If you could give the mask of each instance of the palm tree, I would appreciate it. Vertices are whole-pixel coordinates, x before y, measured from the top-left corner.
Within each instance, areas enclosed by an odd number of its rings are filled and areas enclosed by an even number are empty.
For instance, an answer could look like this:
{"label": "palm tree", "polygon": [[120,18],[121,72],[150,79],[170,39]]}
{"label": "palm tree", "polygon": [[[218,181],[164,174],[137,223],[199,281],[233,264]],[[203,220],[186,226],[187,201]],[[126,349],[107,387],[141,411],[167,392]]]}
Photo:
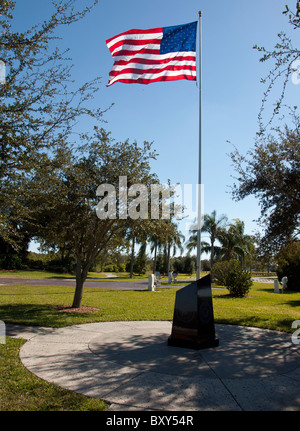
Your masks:
{"label": "palm tree", "polygon": [[147,222],[146,224],[144,220],[137,219],[139,220],[130,220],[128,223],[127,230],[124,235],[126,240],[128,244],[131,243],[131,247],[130,268],[130,278],[134,277],[133,276],[133,268],[135,256],[135,248],[136,244],[142,244],[146,242],[147,234]]}
{"label": "palm tree", "polygon": [[151,235],[149,235],[150,246],[151,254],[154,250],[153,270],[153,274],[155,274],[157,257],[157,251],[163,250],[165,255],[167,258],[167,272],[169,272],[170,266],[170,259],[171,249],[173,245],[174,255],[178,247],[182,253],[183,249],[182,244],[186,238],[178,231],[177,225],[169,220],[157,220],[155,225],[157,230],[154,229]]}
{"label": "palm tree", "polygon": [[167,222],[166,221],[162,219],[157,219],[159,220],[151,220],[152,231],[151,232],[148,237],[148,241],[150,242],[150,250],[152,254],[154,251],[153,266],[153,274],[155,274],[156,268],[157,256],[157,252],[162,246],[166,241],[166,229],[165,227]]}
{"label": "palm tree", "polygon": [[169,274],[170,270],[170,259],[171,249],[173,245],[173,256],[174,256],[178,248],[182,254],[183,250],[183,242],[185,241],[185,237],[179,230],[178,232],[178,228],[174,223],[173,225],[174,231],[168,236],[167,243],[167,274]]}
{"label": "palm tree", "polygon": [[[210,258],[211,268],[212,268],[215,258],[216,253],[220,250],[220,247],[215,246],[215,241],[218,240],[220,235],[224,228],[224,227],[228,220],[226,215],[221,215],[218,219],[217,216],[216,209],[210,215],[205,213],[204,218],[203,225],[201,231],[209,234],[209,242],[201,242],[201,251],[210,253]],[[188,241],[187,248],[190,250],[197,246],[197,233],[193,233],[190,237]]]}
{"label": "palm tree", "polygon": [[244,222],[238,219],[234,219],[227,230],[223,229],[220,233],[219,238],[218,238],[221,243],[221,249],[223,253],[225,259],[228,260],[235,258],[240,260],[242,264],[245,257],[251,254],[253,247],[254,241],[254,237],[244,234]]}

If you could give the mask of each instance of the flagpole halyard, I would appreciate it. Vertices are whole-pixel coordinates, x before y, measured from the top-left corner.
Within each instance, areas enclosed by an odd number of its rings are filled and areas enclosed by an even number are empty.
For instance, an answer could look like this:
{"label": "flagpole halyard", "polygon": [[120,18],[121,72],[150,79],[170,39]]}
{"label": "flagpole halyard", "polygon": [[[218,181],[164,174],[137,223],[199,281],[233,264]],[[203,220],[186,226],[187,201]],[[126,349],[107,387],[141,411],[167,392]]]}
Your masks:
{"label": "flagpole halyard", "polygon": [[196,274],[196,280],[200,279],[201,265],[201,215],[202,211],[201,204],[201,193],[202,171],[202,109],[202,11],[199,11],[199,58],[198,62],[199,66],[198,75],[199,101],[199,144],[198,175],[198,198],[197,223],[197,251]]}

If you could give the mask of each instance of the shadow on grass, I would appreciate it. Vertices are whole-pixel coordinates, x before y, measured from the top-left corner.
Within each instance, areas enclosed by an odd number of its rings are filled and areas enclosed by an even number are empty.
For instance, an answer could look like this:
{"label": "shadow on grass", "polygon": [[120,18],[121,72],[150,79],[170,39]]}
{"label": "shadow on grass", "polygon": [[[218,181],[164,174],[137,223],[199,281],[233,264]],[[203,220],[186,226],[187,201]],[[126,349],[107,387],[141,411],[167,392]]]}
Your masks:
{"label": "shadow on grass", "polygon": [[300,300],[292,300],[284,303],[283,304],[293,307],[300,307]]}
{"label": "shadow on grass", "polygon": [[1,320],[7,323],[30,326],[35,326],[52,327],[56,328],[84,323],[88,323],[90,321],[95,321],[95,313],[64,313],[57,310],[55,305],[26,304],[0,305],[0,320]]}

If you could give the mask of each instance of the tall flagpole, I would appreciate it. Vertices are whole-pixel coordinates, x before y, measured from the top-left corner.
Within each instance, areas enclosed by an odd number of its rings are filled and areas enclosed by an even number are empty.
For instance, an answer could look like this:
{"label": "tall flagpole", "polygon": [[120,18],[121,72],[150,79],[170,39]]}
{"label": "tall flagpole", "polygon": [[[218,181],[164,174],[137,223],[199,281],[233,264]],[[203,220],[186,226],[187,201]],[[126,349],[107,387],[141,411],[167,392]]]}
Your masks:
{"label": "tall flagpole", "polygon": [[199,149],[198,182],[198,200],[197,223],[197,255],[196,276],[196,280],[200,279],[201,263],[201,215],[202,211],[201,204],[201,184],[202,178],[201,169],[202,147],[202,13],[203,12],[199,11],[199,67],[198,76],[199,98]]}

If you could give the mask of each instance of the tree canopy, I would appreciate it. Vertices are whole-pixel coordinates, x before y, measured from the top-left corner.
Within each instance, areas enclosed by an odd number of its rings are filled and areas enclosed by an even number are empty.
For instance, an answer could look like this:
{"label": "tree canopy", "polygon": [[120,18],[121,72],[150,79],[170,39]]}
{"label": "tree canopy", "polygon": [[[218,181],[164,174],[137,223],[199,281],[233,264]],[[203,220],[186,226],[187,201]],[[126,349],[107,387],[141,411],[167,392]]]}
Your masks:
{"label": "tree canopy", "polygon": [[249,150],[245,156],[236,149],[230,154],[237,174],[236,181],[232,191],[234,199],[238,201],[252,195],[258,198],[261,209],[261,215],[259,220],[264,229],[262,244],[266,250],[271,248],[275,252],[285,245],[299,237],[300,231],[300,179],[299,175],[300,169],[300,117],[293,114],[294,128],[285,125],[282,129],[278,128],[273,134],[263,135],[257,138],[253,149]]}
{"label": "tree canopy", "polygon": [[[261,108],[258,115],[259,125],[259,133],[261,134],[265,132],[282,109],[284,105],[283,103],[285,98],[287,85],[293,78],[293,76],[297,76],[297,82],[298,80],[298,69],[300,57],[300,50],[295,45],[293,39],[294,31],[298,31],[300,28],[300,3],[297,0],[295,10],[291,10],[286,4],[285,9],[282,13],[287,16],[290,24],[293,31],[291,36],[282,31],[278,35],[278,41],[272,49],[268,49],[262,46],[255,45],[253,48],[263,54],[259,62],[266,62],[268,61],[273,64],[270,71],[266,77],[260,81],[267,86],[262,101]],[[279,95],[274,103],[271,115],[265,116],[264,112],[267,106],[267,103],[272,101],[273,90],[278,82],[281,88]]]}
{"label": "tree canopy", "polygon": [[16,196],[24,191],[23,181],[39,163],[44,154],[57,147],[61,140],[67,140],[70,136],[73,128],[80,117],[87,115],[101,121],[102,115],[101,109],[90,110],[89,102],[98,90],[99,76],[90,82],[84,82],[79,85],[72,82],[72,65],[67,52],[60,49],[55,31],[61,26],[67,26],[83,18],[97,4],[98,0],[81,1],[79,9],[77,0],[52,0],[52,15],[42,23],[21,32],[16,31],[11,24],[13,20],[15,1],[9,0],[0,0],[0,58],[5,64],[6,75],[0,86],[0,217],[0,236],[17,249],[23,232],[20,220],[26,218],[26,208],[19,205]]}
{"label": "tree canopy", "polygon": [[[140,148],[137,143],[121,142],[115,142],[104,129],[96,129],[94,135],[89,142],[84,138],[83,145],[75,149],[61,146],[52,159],[44,157],[43,168],[37,169],[28,184],[30,190],[28,201],[28,206],[31,210],[30,219],[32,230],[37,238],[57,248],[66,245],[72,249],[76,260],[76,289],[73,306],[80,307],[84,283],[91,265],[100,254],[117,248],[123,244],[127,226],[127,218],[120,219],[119,179],[121,175],[127,177],[128,184],[140,183],[150,186],[154,182],[158,182],[156,175],[151,173],[149,161],[157,154],[151,149],[151,145],[147,141]],[[116,194],[112,198],[117,209],[115,217],[97,217],[96,210],[99,199],[96,192],[100,184],[108,184],[116,189]]]}

